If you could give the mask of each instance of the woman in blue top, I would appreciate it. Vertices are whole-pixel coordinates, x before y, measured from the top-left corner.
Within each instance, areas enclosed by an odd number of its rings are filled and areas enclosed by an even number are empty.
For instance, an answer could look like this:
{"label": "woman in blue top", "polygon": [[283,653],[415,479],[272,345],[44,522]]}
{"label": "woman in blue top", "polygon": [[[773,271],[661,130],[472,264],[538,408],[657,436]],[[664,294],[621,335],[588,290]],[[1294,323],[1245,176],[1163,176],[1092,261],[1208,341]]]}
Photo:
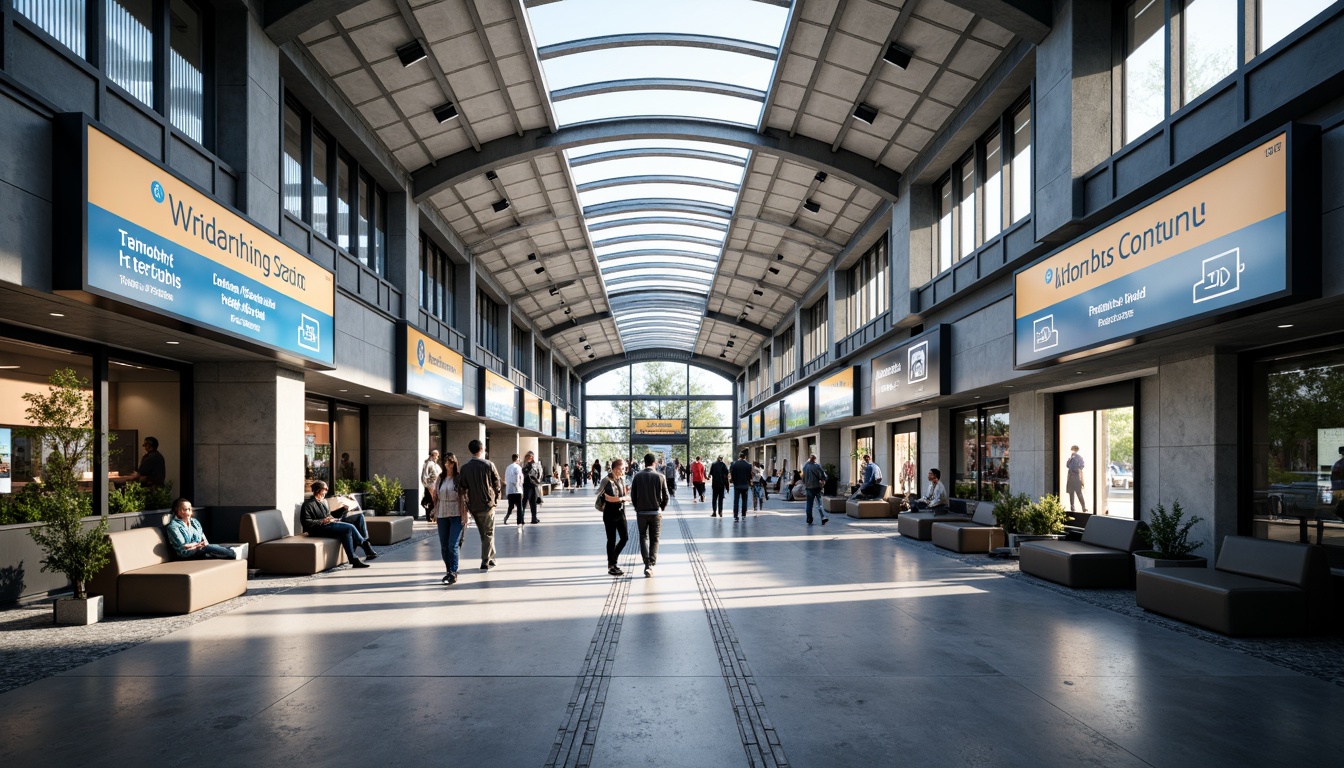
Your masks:
{"label": "woman in blue top", "polygon": [[185,498],[178,498],[173,505],[174,518],[167,526],[166,533],[177,556],[182,559],[210,558],[227,559],[238,559],[239,555],[238,550],[220,545],[209,543],[198,520],[194,518],[191,502]]}

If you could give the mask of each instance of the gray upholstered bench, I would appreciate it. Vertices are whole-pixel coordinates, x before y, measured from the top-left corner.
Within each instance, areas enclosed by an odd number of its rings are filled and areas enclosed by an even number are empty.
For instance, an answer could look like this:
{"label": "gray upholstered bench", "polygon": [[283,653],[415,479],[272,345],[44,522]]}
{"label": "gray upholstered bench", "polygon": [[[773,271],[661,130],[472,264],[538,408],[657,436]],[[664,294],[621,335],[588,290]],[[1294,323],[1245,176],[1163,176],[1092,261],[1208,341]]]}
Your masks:
{"label": "gray upholstered bench", "polygon": [[1006,533],[997,523],[993,513],[994,506],[992,502],[982,501],[976,503],[975,512],[969,520],[953,520],[935,521],[930,524],[932,542],[938,547],[961,553],[986,553],[995,548],[1005,546],[1006,540]]}
{"label": "gray upholstered bench", "polygon": [[1318,546],[1237,536],[1226,536],[1214,568],[1160,568],[1139,570],[1136,581],[1136,603],[1144,609],[1228,635],[1277,635],[1314,633],[1329,628],[1332,601],[1330,570],[1324,552]]}
{"label": "gray upholstered bench", "polygon": [[897,532],[904,537],[927,542],[932,536],[932,526],[936,523],[945,522],[970,521],[972,516],[948,511],[937,511],[928,510],[917,512],[906,512],[899,515]]}
{"label": "gray upholstered bench", "polygon": [[1144,545],[1141,535],[1142,521],[1095,515],[1088,520],[1080,541],[1029,541],[1020,546],[1020,571],[1074,588],[1131,588],[1134,584],[1135,565],[1132,553]]}
{"label": "gray upholstered bench", "polygon": [[240,523],[240,538],[249,545],[249,561],[252,566],[268,573],[297,574],[314,574],[347,562],[339,539],[292,535],[280,509],[244,514]]}

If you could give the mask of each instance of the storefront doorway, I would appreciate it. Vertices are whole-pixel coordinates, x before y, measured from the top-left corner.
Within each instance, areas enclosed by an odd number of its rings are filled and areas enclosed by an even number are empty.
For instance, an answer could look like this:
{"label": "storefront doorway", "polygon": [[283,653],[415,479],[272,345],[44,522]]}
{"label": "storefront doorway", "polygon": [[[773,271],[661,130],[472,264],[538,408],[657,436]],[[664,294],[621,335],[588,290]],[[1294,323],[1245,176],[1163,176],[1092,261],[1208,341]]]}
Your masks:
{"label": "storefront doorway", "polygon": [[892,425],[893,444],[892,459],[893,470],[891,484],[893,493],[907,494],[919,492],[919,419],[913,419]]}
{"label": "storefront doorway", "polygon": [[1061,393],[1056,400],[1057,424],[1056,442],[1057,474],[1056,492],[1065,508],[1077,513],[1102,514],[1133,519],[1135,515],[1135,497],[1137,482],[1135,398],[1136,383],[1131,381],[1092,389]]}

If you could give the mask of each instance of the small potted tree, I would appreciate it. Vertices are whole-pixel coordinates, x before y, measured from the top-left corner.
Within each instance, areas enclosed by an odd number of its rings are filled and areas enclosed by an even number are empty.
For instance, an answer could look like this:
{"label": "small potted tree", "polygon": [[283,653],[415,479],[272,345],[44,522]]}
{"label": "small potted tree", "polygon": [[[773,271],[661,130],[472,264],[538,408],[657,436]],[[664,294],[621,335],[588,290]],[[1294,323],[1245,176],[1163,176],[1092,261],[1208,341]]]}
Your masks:
{"label": "small potted tree", "polygon": [[1030,496],[1024,493],[1014,495],[1007,493],[1001,493],[997,499],[993,511],[996,522],[1008,534],[1017,534],[1023,516],[1032,503]]}
{"label": "small potted tree", "polygon": [[32,426],[23,430],[39,448],[48,452],[42,464],[42,482],[36,491],[25,490],[26,500],[36,518],[45,524],[30,529],[29,534],[46,555],[41,561],[43,572],[65,573],[74,588],[74,598],[57,599],[54,609],[57,624],[90,624],[100,620],[103,614],[102,596],[88,597],[86,585],[107,562],[111,554],[107,517],[103,516],[96,526],[86,529],[84,518],[92,516],[92,500],[90,494],[80,491],[77,472],[90,456],[94,439],[92,426],[93,408],[89,382],[69,368],[55,370],[49,378],[49,393],[25,393],[22,398],[28,403],[25,413]]}
{"label": "small potted tree", "polygon": [[1008,536],[1010,548],[1016,548],[1024,541],[1060,538],[1064,531],[1064,526],[1070,518],[1056,495],[1050,494],[1041,498],[1038,502],[1024,505],[1016,520],[1017,533]]}
{"label": "small potted tree", "polygon": [[1207,568],[1207,558],[1191,554],[1204,544],[1203,540],[1190,540],[1189,535],[1192,528],[1203,519],[1192,514],[1187,520],[1178,501],[1174,501],[1170,512],[1161,504],[1150,511],[1146,527],[1141,532],[1151,549],[1134,552],[1136,567],[1142,569],[1166,567],[1190,567]]}
{"label": "small potted tree", "polygon": [[372,478],[368,489],[364,495],[364,502],[379,515],[387,515],[395,511],[400,511],[404,492],[399,480],[376,474]]}
{"label": "small potted tree", "polygon": [[828,463],[823,465],[823,469],[826,474],[827,479],[823,487],[823,495],[830,496],[834,496],[837,494],[839,479],[839,469],[834,463]]}

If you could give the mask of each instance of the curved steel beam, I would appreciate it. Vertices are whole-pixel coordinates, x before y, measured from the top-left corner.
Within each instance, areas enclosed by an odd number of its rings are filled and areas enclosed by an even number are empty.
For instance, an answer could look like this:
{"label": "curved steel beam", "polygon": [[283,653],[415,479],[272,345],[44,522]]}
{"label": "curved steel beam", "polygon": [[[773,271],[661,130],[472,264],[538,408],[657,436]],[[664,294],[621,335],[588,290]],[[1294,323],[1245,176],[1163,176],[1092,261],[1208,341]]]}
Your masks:
{"label": "curved steel beam", "polygon": [[[609,261],[634,257],[646,258],[660,256],[666,256],[718,263],[719,259],[717,255],[706,254],[698,251],[675,249],[650,248],[630,250],[598,255],[597,260],[599,264]],[[603,241],[613,245],[622,242],[640,242],[649,238],[612,238],[611,241]],[[594,249],[604,246],[594,243]]]}
{"label": "curved steel beam", "polygon": [[684,226],[702,228],[727,234],[728,225],[696,219],[667,216],[651,216],[614,220],[590,224],[588,227],[591,233],[626,226],[644,225],[657,226]]}
{"label": "curved steel beam", "polygon": [[690,148],[664,147],[644,147],[600,152],[578,157],[571,157],[569,163],[571,167],[579,167],[603,162],[654,157],[699,160],[721,163],[737,167],[745,167],[746,159],[734,155]]}
{"label": "curved steel beam", "polygon": [[543,338],[548,339],[566,331],[580,326],[612,319],[612,314],[608,311],[602,311],[588,315],[576,317],[572,316],[552,327],[541,331]]}
{"label": "curved steel beam", "polygon": [[671,270],[702,273],[712,275],[717,272],[717,266],[709,266],[689,264],[680,264],[665,262],[647,262],[627,264],[603,268],[601,274],[606,275],[648,269]]}
{"label": "curved steel beam", "polygon": [[777,47],[731,38],[704,35],[655,33],[634,33],[609,35],[570,41],[546,46],[538,47],[538,58],[542,61],[567,55],[627,47],[689,47],[709,49],[773,60],[777,58],[779,51]]}
{"label": "curved steel beam", "polygon": [[656,352],[642,352],[608,356],[590,361],[576,367],[575,372],[583,382],[634,362],[660,362],[687,363],[707,369],[722,376],[732,382],[742,373],[742,369],[726,361],[698,354],[684,355],[660,355]]}
{"label": "curved steel beam", "polygon": [[[703,293],[687,290],[662,288],[654,290],[642,292],[643,297],[650,298],[675,299],[687,302],[693,301],[702,306],[706,298]],[[614,296],[611,301],[614,310],[629,303],[641,304],[643,300],[636,296],[627,293],[618,299]]]}
{"label": "curved steel beam", "polygon": [[703,314],[707,319],[738,327],[751,333],[768,339],[774,335],[772,330],[758,324],[745,320],[738,319],[738,316],[728,315],[718,311],[708,310]]}
{"label": "curved steel beam", "polygon": [[706,187],[722,191],[737,192],[740,186],[736,183],[695,176],[661,175],[646,174],[633,176],[613,177],[587,182],[576,186],[577,192],[584,192],[623,186],[650,184],[684,185]]}
{"label": "curved steel beam", "polygon": [[588,206],[582,209],[584,218],[591,218],[622,213],[646,211],[660,211],[696,214],[717,218],[728,219],[732,218],[733,208],[706,202],[674,198],[633,198]]}
{"label": "curved steel beam", "polygon": [[763,102],[766,95],[764,91],[722,82],[676,78],[631,78],[589,83],[551,91],[550,96],[553,103],[591,96],[623,92],[657,90],[686,91],[726,96],[754,101]]}
{"label": "curved steel beam", "polygon": [[[621,293],[620,286],[645,284],[661,280],[660,277],[626,277],[604,280],[610,293]],[[712,279],[701,280],[685,277],[667,280],[665,282],[701,286],[707,290],[712,286]]]}
{"label": "curved steel beam", "polygon": [[832,152],[828,143],[800,135],[791,136],[770,130],[759,133],[753,128],[706,120],[667,118],[639,118],[597,121],[566,127],[552,133],[547,129],[528,130],[522,137],[512,134],[483,144],[480,151],[467,149],[436,160],[413,173],[414,196],[417,203],[445,187],[456,184],[494,168],[526,161],[538,156],[576,147],[621,140],[648,139],[672,139],[697,140],[749,149],[789,158],[803,165],[841,177],[889,201],[896,201],[901,174],[878,164],[871,159],[847,150]]}

